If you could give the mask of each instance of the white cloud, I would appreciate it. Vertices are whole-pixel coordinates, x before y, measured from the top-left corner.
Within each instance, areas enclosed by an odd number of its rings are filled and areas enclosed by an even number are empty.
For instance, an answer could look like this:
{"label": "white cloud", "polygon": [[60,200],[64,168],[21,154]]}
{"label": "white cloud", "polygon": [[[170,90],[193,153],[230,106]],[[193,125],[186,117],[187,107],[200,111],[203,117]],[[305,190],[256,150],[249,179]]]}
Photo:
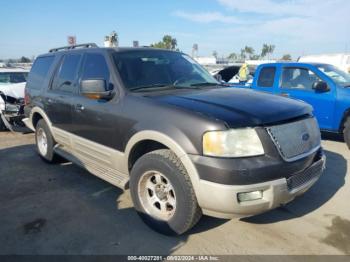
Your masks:
{"label": "white cloud", "polygon": [[[251,45],[258,51],[264,42],[276,44],[276,52],[278,55],[289,52],[296,56],[303,53],[338,52],[343,52],[346,46],[350,46],[348,25],[350,24],[350,0],[251,0],[217,0],[221,6],[218,9],[208,13],[194,12],[177,12],[177,16],[194,22],[207,24],[213,22],[221,23],[215,29],[212,27],[204,28],[210,30],[207,37],[203,37],[203,42],[211,46],[206,48],[210,53],[210,48],[222,52],[227,52],[238,51],[243,45]],[[225,26],[230,24],[234,24],[234,26]],[[203,44],[199,43],[204,48]]]}
{"label": "white cloud", "polygon": [[339,8],[344,7],[349,7],[349,0],[286,0],[282,1],[266,0],[251,0],[247,1],[237,0],[217,0],[220,4],[230,10],[242,12],[248,12],[261,14],[278,15],[306,16],[323,15],[329,12],[335,7]]}
{"label": "white cloud", "polygon": [[219,12],[193,12],[177,11],[172,14],[174,15],[194,22],[203,23],[221,22],[222,23],[241,23],[242,21],[232,16],[226,16]]}

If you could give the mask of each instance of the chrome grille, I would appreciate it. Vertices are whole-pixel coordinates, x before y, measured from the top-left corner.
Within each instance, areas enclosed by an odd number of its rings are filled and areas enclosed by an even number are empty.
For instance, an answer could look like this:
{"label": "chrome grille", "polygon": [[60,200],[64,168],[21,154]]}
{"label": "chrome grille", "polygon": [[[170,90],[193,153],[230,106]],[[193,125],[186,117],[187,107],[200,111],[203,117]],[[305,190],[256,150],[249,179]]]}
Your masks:
{"label": "chrome grille", "polygon": [[317,162],[309,168],[302,172],[291,177],[287,179],[287,186],[289,191],[291,191],[307,184],[312,180],[319,177],[322,173],[324,161],[320,160]]}
{"label": "chrome grille", "polygon": [[312,153],[316,151],[320,147],[321,141],[321,136],[319,128],[317,122],[315,118],[308,118],[302,120],[285,124],[268,127],[266,129],[273,141],[283,159],[287,161],[294,161]]}

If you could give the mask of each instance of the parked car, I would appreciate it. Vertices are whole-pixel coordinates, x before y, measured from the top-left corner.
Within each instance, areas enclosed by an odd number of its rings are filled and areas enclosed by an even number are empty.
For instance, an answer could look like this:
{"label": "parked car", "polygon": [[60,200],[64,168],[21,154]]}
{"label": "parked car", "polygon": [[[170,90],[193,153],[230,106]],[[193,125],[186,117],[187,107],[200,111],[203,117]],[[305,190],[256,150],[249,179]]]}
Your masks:
{"label": "parked car", "polygon": [[[321,130],[343,134],[348,147],[350,148],[350,75],[331,65],[314,63],[310,64],[304,63],[276,63],[272,64],[264,64],[258,67],[252,84],[249,88],[256,90],[280,95],[302,100],[313,106],[315,116],[319,123]],[[247,87],[245,86],[235,86],[238,87]]]}
{"label": "parked car", "polygon": [[185,54],[167,50],[148,48],[98,48],[94,43],[53,49],[48,53],[40,56],[34,62],[26,87],[25,124],[34,131],[38,153],[45,161],[52,162],[60,155],[85,168],[93,174],[122,189],[129,188],[135,208],[142,219],[155,230],[167,234],[182,234],[195,225],[203,214],[223,218],[254,215],[277,207],[290,201],[310,188],[319,179],[326,161],[320,145],[320,132],[310,106],[305,103],[286,98],[251,91],[223,87],[206,70]]}
{"label": "parked car", "polygon": [[345,72],[350,73],[350,54],[348,53],[340,53],[336,54],[328,54],[312,55],[308,55],[299,57],[298,62],[309,63],[319,63],[330,64],[337,67]]}
{"label": "parked car", "polygon": [[24,90],[29,70],[18,68],[0,68],[0,130],[4,130],[8,129],[12,130],[19,127],[23,127],[23,122],[21,121],[23,118],[24,94]]}

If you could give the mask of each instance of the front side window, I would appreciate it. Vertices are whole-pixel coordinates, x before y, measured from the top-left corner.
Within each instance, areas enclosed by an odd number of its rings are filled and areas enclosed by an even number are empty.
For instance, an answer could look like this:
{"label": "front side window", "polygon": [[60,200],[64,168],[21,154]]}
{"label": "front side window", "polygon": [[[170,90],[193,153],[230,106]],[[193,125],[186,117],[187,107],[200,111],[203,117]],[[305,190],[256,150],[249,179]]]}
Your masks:
{"label": "front side window", "polygon": [[0,72],[0,84],[13,84],[26,82],[27,80],[28,73],[26,72]]}
{"label": "front side window", "polygon": [[81,80],[92,80],[101,79],[106,81],[106,84],[108,84],[110,76],[110,74],[107,63],[104,56],[100,54],[86,54],[84,64],[83,63],[82,75]]}
{"label": "front side window", "polygon": [[209,73],[187,55],[177,52],[162,50],[140,50],[120,52],[116,52],[114,55],[114,61],[125,87],[129,90],[147,89],[151,90],[159,88],[199,88],[202,86],[211,86],[220,84]]}
{"label": "front side window", "polygon": [[74,91],[74,83],[76,79],[79,66],[81,58],[81,54],[69,54],[64,57],[60,68],[53,82],[53,89],[55,90],[59,90],[65,92],[73,93]]}
{"label": "front side window", "polygon": [[313,87],[314,83],[321,80],[314,72],[308,69],[304,68],[284,68],[282,72],[281,84],[281,88],[295,89],[308,90],[313,90]]}
{"label": "front side window", "polygon": [[349,87],[350,85],[350,74],[343,71],[339,69],[334,66],[330,65],[318,65],[317,68],[329,77],[336,83],[344,87]]}

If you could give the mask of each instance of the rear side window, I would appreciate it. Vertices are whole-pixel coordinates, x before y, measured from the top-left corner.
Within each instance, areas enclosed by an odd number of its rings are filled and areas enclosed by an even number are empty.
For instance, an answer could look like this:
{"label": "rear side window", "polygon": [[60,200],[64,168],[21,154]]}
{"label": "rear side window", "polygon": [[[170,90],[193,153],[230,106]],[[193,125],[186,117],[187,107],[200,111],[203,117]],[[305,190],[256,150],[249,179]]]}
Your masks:
{"label": "rear side window", "polygon": [[261,87],[273,87],[276,70],[276,67],[264,67],[260,72],[258,82],[258,86]]}
{"label": "rear side window", "polygon": [[44,57],[40,57],[36,59],[33,65],[29,75],[27,85],[26,87],[30,89],[41,89],[44,81],[45,81],[48,72],[54,60],[54,56],[48,56]]}
{"label": "rear side window", "polygon": [[59,70],[58,71],[54,79],[52,89],[72,93],[74,92],[74,84],[77,77],[80,62],[82,55],[78,54],[70,54],[65,56]]}
{"label": "rear side window", "polygon": [[81,79],[83,80],[96,79],[104,79],[108,85],[110,75],[107,63],[104,56],[100,54],[86,54],[85,59],[85,60],[82,71],[82,75]]}

